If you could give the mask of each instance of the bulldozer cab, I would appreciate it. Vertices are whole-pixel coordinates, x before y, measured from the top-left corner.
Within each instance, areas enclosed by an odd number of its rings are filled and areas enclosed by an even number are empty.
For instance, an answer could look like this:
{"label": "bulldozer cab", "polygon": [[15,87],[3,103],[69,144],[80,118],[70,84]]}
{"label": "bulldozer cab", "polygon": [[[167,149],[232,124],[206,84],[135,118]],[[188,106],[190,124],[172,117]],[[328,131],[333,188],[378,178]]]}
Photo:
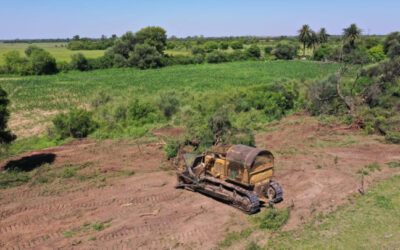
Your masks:
{"label": "bulldozer cab", "polygon": [[228,151],[226,157],[228,164],[226,176],[230,179],[243,183],[251,185],[261,181],[269,180],[273,176],[274,172],[274,159],[273,155],[269,151],[257,148],[250,147],[243,145],[233,145]]}

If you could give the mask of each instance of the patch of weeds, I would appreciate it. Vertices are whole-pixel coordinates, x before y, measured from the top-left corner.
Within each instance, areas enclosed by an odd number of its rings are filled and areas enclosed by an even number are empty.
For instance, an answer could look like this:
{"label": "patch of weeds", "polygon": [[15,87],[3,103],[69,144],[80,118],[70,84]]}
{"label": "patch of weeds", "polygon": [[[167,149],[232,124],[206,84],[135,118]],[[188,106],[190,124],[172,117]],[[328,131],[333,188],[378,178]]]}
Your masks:
{"label": "patch of weeds", "polygon": [[223,248],[227,248],[231,246],[234,243],[240,240],[245,239],[255,230],[252,228],[247,228],[237,232],[231,232],[226,236],[224,240],[218,243],[218,247]]}
{"label": "patch of weeds", "polygon": [[246,247],[246,250],[260,250],[263,248],[256,244],[253,240],[249,242]]}
{"label": "patch of weeds", "polygon": [[63,232],[65,238],[70,238],[74,235],[75,235],[76,232],[73,228],[72,230],[66,231]]}
{"label": "patch of weeds", "polygon": [[96,241],[96,237],[90,237],[89,236],[88,241]]}
{"label": "patch of weeds", "polygon": [[392,161],[394,162],[389,162],[385,164],[387,165],[391,168],[399,168],[400,166],[400,161]]}
{"label": "patch of weeds", "polygon": [[358,169],[356,173],[359,174],[363,174],[366,175],[364,176],[369,175],[369,171],[364,169],[359,169],[359,171]]}
{"label": "patch of weeds", "polygon": [[134,171],[130,170],[123,170],[119,172],[120,175],[125,176],[132,176],[136,173]]}
{"label": "patch of weeds", "polygon": [[338,163],[338,158],[339,160],[338,156],[335,156],[334,160],[334,164],[337,165]]}
{"label": "patch of weeds", "polygon": [[380,165],[378,163],[374,162],[374,163],[369,164],[364,167],[370,171],[370,172],[374,172],[376,170],[381,171],[382,169]]}
{"label": "patch of weeds", "polygon": [[111,219],[109,220],[108,220],[101,222],[97,221],[92,224],[91,227],[93,231],[101,231],[110,226]]}
{"label": "patch of weeds", "polygon": [[393,209],[394,207],[391,199],[387,197],[382,195],[379,195],[375,197],[375,204],[380,207],[382,208],[389,209]]}
{"label": "patch of weeds", "polygon": [[19,186],[27,183],[30,181],[30,177],[28,173],[22,171],[12,170],[6,170],[1,172],[0,173],[0,189],[2,189]]}
{"label": "patch of weeds", "polygon": [[58,177],[61,178],[70,178],[76,175],[76,171],[68,167],[65,167],[62,172]]}
{"label": "patch of weeds", "polygon": [[266,211],[256,215],[250,217],[250,220],[255,224],[262,230],[275,231],[281,228],[287,221],[289,219],[290,213],[288,209],[267,209]]}
{"label": "patch of weeds", "polygon": [[322,169],[322,165],[319,165],[319,164],[314,167],[317,169]]}

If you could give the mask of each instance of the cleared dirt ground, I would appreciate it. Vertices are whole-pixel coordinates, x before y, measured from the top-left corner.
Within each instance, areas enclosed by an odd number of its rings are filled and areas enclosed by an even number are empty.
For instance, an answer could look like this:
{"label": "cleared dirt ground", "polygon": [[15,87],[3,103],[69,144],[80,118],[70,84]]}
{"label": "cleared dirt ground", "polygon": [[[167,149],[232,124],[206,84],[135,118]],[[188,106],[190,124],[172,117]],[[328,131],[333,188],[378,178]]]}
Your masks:
{"label": "cleared dirt ground", "polygon": [[[215,248],[218,242],[223,239],[228,227],[240,228],[240,223],[247,224],[246,215],[231,207],[197,193],[174,189],[176,178],[174,172],[166,168],[162,143],[154,142],[140,145],[130,142],[115,142],[107,141],[98,143],[88,139],[74,141],[63,146],[42,150],[4,161],[1,166],[8,166],[12,164],[38,164],[50,158],[51,167],[89,163],[105,176],[101,186],[89,181],[77,181],[57,182],[46,185],[25,185],[0,191],[0,248],[11,249],[41,249],[45,248],[78,249],[155,249],[178,248],[208,249]],[[371,172],[366,178],[366,187],[377,180],[385,178],[400,171],[384,165],[387,162],[400,160],[400,146],[381,143],[382,138],[375,136],[364,136],[343,126],[325,125],[311,118],[293,116],[267,128],[268,132],[257,134],[257,146],[266,148],[272,151],[276,157],[276,179],[283,187],[285,200],[277,207],[291,207],[291,216],[284,229],[291,229],[321,211],[326,213],[345,203],[351,195],[357,194],[360,187],[360,175],[356,171],[369,163],[378,162],[383,170]],[[170,133],[166,129],[157,131],[156,135],[179,135],[179,131],[175,129]],[[133,176],[116,174],[127,170],[136,172]],[[97,230],[91,225],[103,224],[105,229]]]}

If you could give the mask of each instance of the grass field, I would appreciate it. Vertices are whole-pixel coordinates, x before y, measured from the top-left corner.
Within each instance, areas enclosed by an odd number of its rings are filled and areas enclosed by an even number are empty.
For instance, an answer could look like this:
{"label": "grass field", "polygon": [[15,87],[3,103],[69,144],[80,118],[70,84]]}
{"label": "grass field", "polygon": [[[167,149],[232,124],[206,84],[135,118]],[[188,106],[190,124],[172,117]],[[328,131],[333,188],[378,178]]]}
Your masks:
{"label": "grass field", "polygon": [[[68,43],[33,43],[33,44],[45,49],[49,52],[55,57],[57,61],[65,61],[69,62],[71,55],[78,53],[82,53],[88,58],[95,58],[103,55],[105,51],[101,50],[78,50],[76,51],[70,50],[65,47],[59,47],[62,45],[66,46]],[[32,44],[24,43],[0,43],[0,65],[4,64],[4,60],[3,56],[6,52],[11,50],[15,50],[19,51],[21,55],[25,55],[24,52],[27,47]]]}
{"label": "grass field", "polygon": [[269,62],[250,61],[246,62],[234,62],[234,63],[175,66],[152,70],[140,70],[131,68],[98,70],[89,72],[74,72],[64,73],[48,76],[35,76],[1,80],[1,84],[9,94],[12,105],[11,112],[38,110],[46,111],[57,110],[63,110],[86,104],[90,101],[91,97],[103,89],[118,101],[122,99],[145,98],[154,98],[156,93],[161,91],[172,90],[186,94],[204,93],[218,91],[226,91],[233,88],[250,86],[256,84],[272,82],[282,78],[301,80],[322,77],[337,70],[339,65],[322,63],[298,61],[273,61]]}
{"label": "grass field", "polygon": [[311,223],[306,224],[298,230],[283,233],[269,242],[268,249],[398,249],[400,242],[400,194],[398,190],[400,189],[400,176],[395,176],[390,179],[379,183],[364,196],[360,196],[351,203],[326,216],[321,215],[316,217]]}

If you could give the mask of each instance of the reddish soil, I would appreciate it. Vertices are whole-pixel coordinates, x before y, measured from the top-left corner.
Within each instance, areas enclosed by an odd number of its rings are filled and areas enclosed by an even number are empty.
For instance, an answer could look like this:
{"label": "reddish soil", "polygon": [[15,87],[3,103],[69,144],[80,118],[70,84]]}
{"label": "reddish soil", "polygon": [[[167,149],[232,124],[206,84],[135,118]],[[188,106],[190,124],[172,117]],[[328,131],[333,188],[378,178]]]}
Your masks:
{"label": "reddish soil", "polygon": [[[227,227],[233,225],[232,220],[246,223],[246,215],[233,208],[200,194],[174,188],[176,178],[174,172],[166,170],[162,143],[147,143],[140,146],[136,143],[123,141],[119,142],[106,141],[99,143],[87,139],[74,141],[63,146],[41,150],[4,161],[1,166],[12,164],[28,164],[42,157],[52,155],[51,167],[90,162],[105,175],[116,173],[122,170],[134,171],[135,175],[110,178],[105,187],[99,187],[88,181],[79,181],[52,183],[52,193],[45,186],[28,185],[0,190],[0,248],[11,249],[41,249],[45,248],[78,249],[150,249],[183,248],[206,249],[215,248],[216,244],[224,237]],[[276,157],[276,179],[283,187],[285,200],[277,207],[291,207],[291,217],[285,228],[289,230],[319,212],[328,212],[345,203],[350,196],[357,193],[360,186],[360,176],[356,171],[369,163],[379,162],[383,170],[371,172],[366,178],[366,187],[377,180],[382,179],[394,174],[396,170],[388,168],[384,163],[391,161],[400,160],[400,146],[380,143],[381,138],[373,136],[364,136],[340,126],[332,126],[322,125],[310,118],[292,116],[273,126],[267,128],[270,132],[260,133],[257,137],[257,145],[271,150]],[[105,229],[97,231],[85,226],[85,222],[92,224],[96,222],[105,222]],[[169,130],[165,133],[173,133]]]}

